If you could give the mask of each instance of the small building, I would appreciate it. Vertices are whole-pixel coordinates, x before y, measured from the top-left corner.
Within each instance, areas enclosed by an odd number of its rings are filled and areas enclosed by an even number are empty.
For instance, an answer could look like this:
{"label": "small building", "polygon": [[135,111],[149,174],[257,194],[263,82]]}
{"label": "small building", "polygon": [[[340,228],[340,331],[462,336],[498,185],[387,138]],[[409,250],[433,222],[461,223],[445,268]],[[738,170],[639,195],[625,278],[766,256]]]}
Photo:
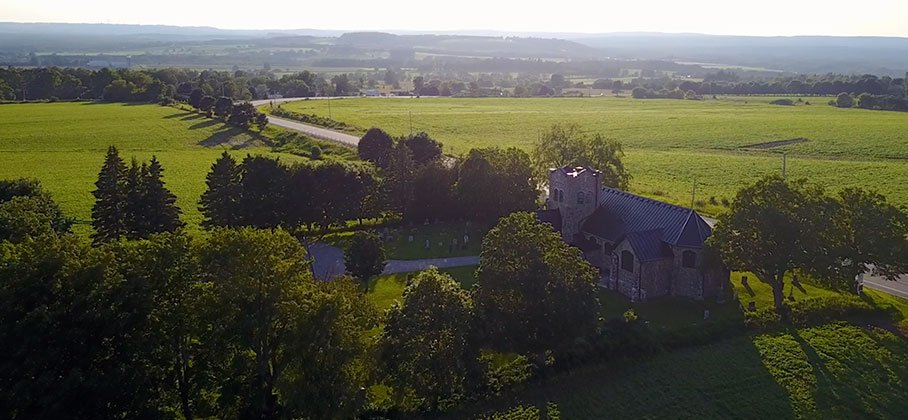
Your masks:
{"label": "small building", "polygon": [[669,204],[601,185],[602,172],[593,169],[564,167],[549,170],[549,187],[546,209],[538,212],[537,217],[542,221],[550,223],[565,241],[581,249],[589,262],[600,270],[600,286],[617,291],[637,302],[664,296],[678,296],[701,300],[724,297],[730,289],[729,271],[721,262],[712,260],[705,251],[705,241],[712,233],[710,225],[694,210]]}

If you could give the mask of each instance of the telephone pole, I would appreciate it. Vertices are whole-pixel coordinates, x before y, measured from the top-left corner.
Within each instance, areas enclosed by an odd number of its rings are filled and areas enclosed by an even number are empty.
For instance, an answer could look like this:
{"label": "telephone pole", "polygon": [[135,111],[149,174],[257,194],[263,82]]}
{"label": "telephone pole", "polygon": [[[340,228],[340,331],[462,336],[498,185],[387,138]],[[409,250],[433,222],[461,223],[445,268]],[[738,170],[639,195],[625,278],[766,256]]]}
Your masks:
{"label": "telephone pole", "polygon": [[695,203],[696,183],[696,177],[694,177],[692,184],[691,203],[691,207],[692,211],[695,207]]}
{"label": "telephone pole", "polygon": [[409,127],[410,135],[414,134],[413,133],[412,120],[412,111],[408,111],[409,117]]}
{"label": "telephone pole", "polygon": [[782,156],[782,178],[786,180],[787,172],[787,153],[783,151]]}

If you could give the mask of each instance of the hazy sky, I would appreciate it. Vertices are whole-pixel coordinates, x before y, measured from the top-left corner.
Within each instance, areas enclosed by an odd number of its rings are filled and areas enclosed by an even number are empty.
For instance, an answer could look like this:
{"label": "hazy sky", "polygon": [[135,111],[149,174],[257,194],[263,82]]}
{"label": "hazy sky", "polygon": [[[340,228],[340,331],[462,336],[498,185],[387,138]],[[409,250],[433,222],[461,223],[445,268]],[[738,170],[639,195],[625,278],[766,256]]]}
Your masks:
{"label": "hazy sky", "polygon": [[908,36],[908,0],[864,0],[857,2],[838,0],[636,0],[632,1],[530,0],[515,1],[483,0],[365,0],[270,0],[241,2],[198,0],[0,0],[0,21],[29,22],[72,22],[161,24],[185,26],[211,26],[230,29],[324,29],[369,30],[383,29],[440,31],[459,30],[479,30],[557,32],[588,32],[646,31],[754,35],[863,35]]}

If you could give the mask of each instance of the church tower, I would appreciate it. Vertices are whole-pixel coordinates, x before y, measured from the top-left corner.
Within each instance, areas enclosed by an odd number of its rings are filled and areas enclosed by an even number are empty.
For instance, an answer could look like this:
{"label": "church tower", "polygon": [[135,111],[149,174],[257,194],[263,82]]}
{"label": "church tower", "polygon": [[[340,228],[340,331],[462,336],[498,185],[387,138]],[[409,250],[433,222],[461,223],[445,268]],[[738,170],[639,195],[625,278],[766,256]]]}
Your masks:
{"label": "church tower", "polygon": [[548,209],[558,209],[562,219],[562,239],[569,243],[573,243],[576,235],[580,230],[582,223],[597,209],[601,187],[601,172],[592,168],[579,167],[573,168],[567,166],[549,170],[549,196],[546,203]]}

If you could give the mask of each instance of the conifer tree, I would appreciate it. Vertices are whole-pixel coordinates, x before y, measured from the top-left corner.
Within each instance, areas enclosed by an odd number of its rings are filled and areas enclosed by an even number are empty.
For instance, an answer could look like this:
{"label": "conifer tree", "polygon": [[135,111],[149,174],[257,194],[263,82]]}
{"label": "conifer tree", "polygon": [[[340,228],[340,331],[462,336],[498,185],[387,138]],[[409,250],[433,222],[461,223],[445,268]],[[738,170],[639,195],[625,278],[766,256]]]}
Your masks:
{"label": "conifer tree", "polygon": [[96,188],[92,193],[96,200],[92,210],[92,225],[95,231],[92,235],[95,244],[115,240],[126,232],[126,219],[124,210],[125,196],[125,185],[126,167],[117,150],[114,146],[110,146],[107,152],[105,160],[99,173]]}
{"label": "conifer tree", "polygon": [[125,224],[125,234],[128,239],[137,239],[147,237],[148,226],[147,213],[148,212],[147,203],[144,196],[145,180],[148,169],[146,164],[139,165],[136,159],[132,158],[130,165],[126,172],[124,184],[125,191],[123,204]]}
{"label": "conifer tree", "polygon": [[181,210],[176,205],[176,196],[165,186],[162,177],[163,167],[153,155],[147,167],[143,163],[142,170],[142,200],[145,205],[144,214],[144,222],[141,226],[144,230],[142,237],[146,237],[151,234],[165,232],[173,232],[185,225],[180,220]]}
{"label": "conifer tree", "polygon": [[217,161],[212,165],[211,170],[206,178],[207,189],[201,197],[199,209],[206,218],[201,224],[206,228],[219,227],[231,227],[238,226],[237,208],[240,189],[240,169],[235,159],[225,151]]}

